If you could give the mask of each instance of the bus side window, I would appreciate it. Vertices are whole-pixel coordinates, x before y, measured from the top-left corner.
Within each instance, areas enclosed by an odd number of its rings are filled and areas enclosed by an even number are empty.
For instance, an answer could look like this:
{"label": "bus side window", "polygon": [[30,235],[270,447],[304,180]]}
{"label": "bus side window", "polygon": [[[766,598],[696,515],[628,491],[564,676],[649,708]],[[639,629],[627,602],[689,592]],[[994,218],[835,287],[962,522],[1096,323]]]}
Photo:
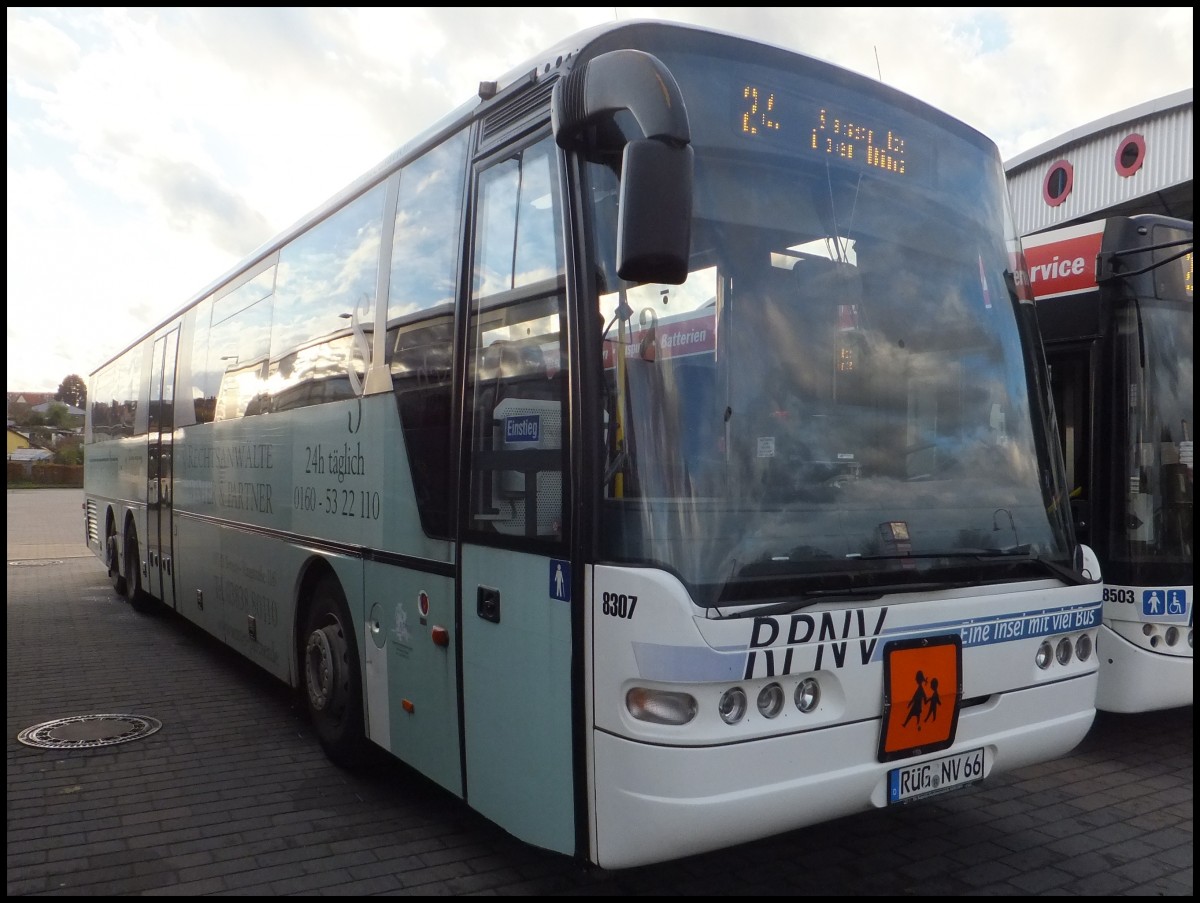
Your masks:
{"label": "bus side window", "polygon": [[566,421],[567,354],[563,333],[565,298],[562,288],[561,207],[555,175],[556,150],[548,137],[521,152],[506,156],[480,174],[470,318],[471,352],[468,386],[472,423],[470,528],[506,536],[557,540],[562,538]]}
{"label": "bus side window", "polygon": [[284,410],[347,399],[358,393],[370,363],[369,354],[377,288],[377,269],[386,184],[380,183],[289,242],[280,252],[270,336],[270,369],[261,410]]}
{"label": "bus side window", "polygon": [[428,536],[447,538],[453,535],[452,379],[454,310],[463,208],[463,187],[467,172],[467,131],[456,134],[404,167],[400,174],[388,293],[386,354],[422,528]]}

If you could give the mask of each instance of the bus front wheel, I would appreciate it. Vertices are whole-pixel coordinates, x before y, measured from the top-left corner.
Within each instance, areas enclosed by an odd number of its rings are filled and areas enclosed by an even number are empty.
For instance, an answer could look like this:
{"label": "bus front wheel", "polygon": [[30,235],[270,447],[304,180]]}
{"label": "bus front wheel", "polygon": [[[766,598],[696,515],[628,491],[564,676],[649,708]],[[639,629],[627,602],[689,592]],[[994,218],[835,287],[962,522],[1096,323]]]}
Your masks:
{"label": "bus front wheel", "polygon": [[352,623],[340,584],[333,577],[323,577],[315,587],[307,613],[302,654],[304,691],[309,715],[319,740],[327,756],[338,765],[350,769],[364,765],[367,752],[364,722],[361,676]]}

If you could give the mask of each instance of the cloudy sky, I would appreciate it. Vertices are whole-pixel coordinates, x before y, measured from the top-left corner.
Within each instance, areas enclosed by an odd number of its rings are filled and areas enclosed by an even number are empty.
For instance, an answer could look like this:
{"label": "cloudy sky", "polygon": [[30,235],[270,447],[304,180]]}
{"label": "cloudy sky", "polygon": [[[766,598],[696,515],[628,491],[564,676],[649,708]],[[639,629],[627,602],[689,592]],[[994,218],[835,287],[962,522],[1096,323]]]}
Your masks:
{"label": "cloudy sky", "polygon": [[200,289],[476,92],[479,82],[496,78],[577,29],[617,18],[661,18],[695,23],[771,41],[880,79],[966,121],[995,140],[1005,159],[1115,112],[1193,86],[1193,10],[1187,7],[1045,8],[566,8],[7,8],[8,391],[54,391],[68,373],[83,376],[171,314]]}

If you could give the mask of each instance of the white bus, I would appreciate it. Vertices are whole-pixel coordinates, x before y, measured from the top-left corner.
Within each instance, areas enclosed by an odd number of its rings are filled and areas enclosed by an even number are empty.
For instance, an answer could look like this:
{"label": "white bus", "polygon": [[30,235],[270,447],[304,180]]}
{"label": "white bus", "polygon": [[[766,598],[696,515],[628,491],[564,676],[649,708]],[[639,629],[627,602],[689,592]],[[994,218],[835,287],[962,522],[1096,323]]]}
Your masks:
{"label": "white bus", "polygon": [[320,741],[334,761],[354,767],[375,747],[388,751],[523,841],[610,869],[706,852],[864,810],[909,803],[1070,751],[1095,718],[1098,562],[1074,540],[1032,302],[1018,299],[1019,252],[998,148],[975,130],[885,85],[780,48],[673,23],[623,22],[575,35],[519,67],[214,282],[91,376],[86,475],[88,543],[135,606],[167,606],[302,692]]}
{"label": "white bus", "polygon": [[1051,374],[1051,383],[1079,538],[1095,550],[1105,577],[1103,621],[1097,646],[1101,664],[1097,708],[1127,714],[1193,704],[1193,685],[1193,226],[1190,221],[1147,214],[1107,218],[1028,236],[1023,242]]}

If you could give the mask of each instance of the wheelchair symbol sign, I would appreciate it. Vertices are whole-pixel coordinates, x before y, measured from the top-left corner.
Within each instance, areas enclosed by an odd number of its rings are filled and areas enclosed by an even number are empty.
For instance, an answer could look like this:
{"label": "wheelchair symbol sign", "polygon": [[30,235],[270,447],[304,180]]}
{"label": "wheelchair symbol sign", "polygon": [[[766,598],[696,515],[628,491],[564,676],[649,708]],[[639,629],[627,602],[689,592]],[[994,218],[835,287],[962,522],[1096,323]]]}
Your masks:
{"label": "wheelchair symbol sign", "polygon": [[1142,591],[1142,616],[1151,617],[1182,618],[1187,612],[1187,597],[1186,590],[1182,588],[1172,588],[1162,589],[1156,588]]}

